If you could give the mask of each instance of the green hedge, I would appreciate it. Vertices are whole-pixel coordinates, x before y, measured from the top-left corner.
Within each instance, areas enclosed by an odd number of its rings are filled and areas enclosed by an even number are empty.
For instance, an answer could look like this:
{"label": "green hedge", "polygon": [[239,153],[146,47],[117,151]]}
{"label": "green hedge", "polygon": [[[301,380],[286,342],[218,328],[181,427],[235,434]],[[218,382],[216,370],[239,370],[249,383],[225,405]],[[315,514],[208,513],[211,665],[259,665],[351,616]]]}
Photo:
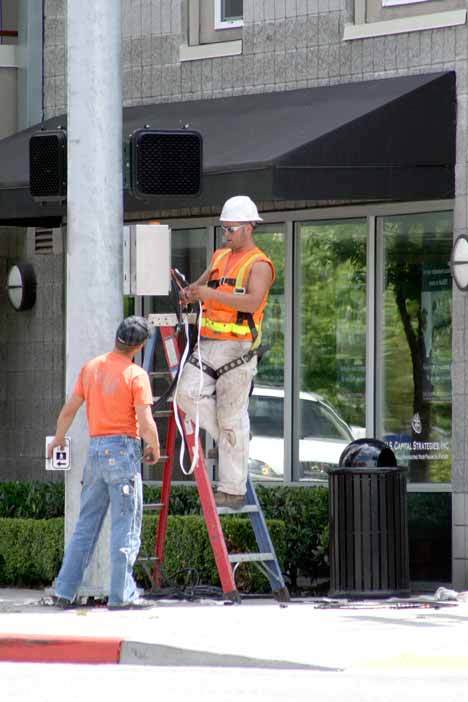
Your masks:
{"label": "green hedge", "polygon": [[[282,486],[268,487],[258,484],[256,491],[267,519],[279,519],[286,525],[284,565],[284,572],[292,589],[296,589],[298,576],[302,575],[313,580],[328,576],[328,490],[323,487],[298,487]],[[64,516],[64,489],[62,483],[47,483],[36,481],[25,483],[17,481],[0,483],[0,517],[8,517],[40,519],[48,519]],[[174,516],[183,515],[200,515],[200,505],[197,490],[193,485],[184,486],[178,485],[173,487],[171,495],[170,514]],[[144,502],[158,502],[160,498],[160,487],[144,485]]]}
{"label": "green hedge", "polygon": [[[59,517],[46,520],[7,518],[0,519],[0,586],[16,586],[35,587],[51,584],[58,572],[63,557],[64,535],[64,519]],[[207,585],[220,585],[204,521],[201,516],[169,516],[165,561],[165,573],[172,577],[184,569],[191,568],[197,571],[200,583]],[[230,517],[222,517],[223,528],[229,550],[233,552],[244,552],[254,549],[255,542],[249,521],[243,517]],[[268,591],[268,583],[252,564],[241,564],[236,580],[241,592],[259,592]],[[281,566],[284,566],[286,547],[286,531],[284,523],[278,520],[268,520],[269,529]],[[157,517],[153,515],[144,515],[142,534],[141,555],[153,555],[155,526]],[[135,570],[138,583],[148,586],[148,582],[140,565]]]}

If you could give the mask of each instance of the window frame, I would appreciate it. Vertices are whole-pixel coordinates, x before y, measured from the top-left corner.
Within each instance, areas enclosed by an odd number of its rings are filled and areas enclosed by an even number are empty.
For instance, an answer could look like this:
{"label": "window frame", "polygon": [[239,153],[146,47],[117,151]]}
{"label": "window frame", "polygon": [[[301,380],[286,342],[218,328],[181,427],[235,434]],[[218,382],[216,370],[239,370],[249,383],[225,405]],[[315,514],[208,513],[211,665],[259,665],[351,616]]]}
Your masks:
{"label": "window frame", "polygon": [[[345,23],[343,35],[344,41],[405,33],[464,25],[467,19],[467,10],[463,7],[429,12],[427,4],[435,7],[434,1],[420,2],[402,5],[387,6],[382,8],[388,14],[384,20],[376,17],[368,17],[367,8],[368,0],[354,0],[354,15],[353,22]],[[393,16],[390,16],[388,11],[393,12]]]}
{"label": "window frame", "polygon": [[[284,473],[281,481],[266,481],[262,484],[274,486],[279,484],[304,487],[315,485],[323,485],[323,481],[310,480],[298,481],[294,479],[292,467],[299,459],[299,429],[294,420],[297,415],[293,388],[297,387],[297,360],[298,344],[294,342],[295,336],[293,306],[298,297],[298,280],[295,274],[295,260],[294,231],[298,223],[334,219],[347,219],[366,216],[368,223],[368,265],[375,253],[377,218],[388,215],[397,215],[454,210],[454,199],[439,200],[340,206],[286,210],[280,209],[261,213],[265,224],[283,224],[285,231],[285,302],[288,312],[286,316],[284,357],[285,361],[284,384],[285,389],[284,402]],[[368,274],[371,278],[368,282],[368,314],[367,351],[369,355],[367,366],[366,389],[366,430],[368,435],[372,436],[375,430],[375,356],[374,349],[376,332],[374,314],[375,301],[371,288],[377,282],[373,280],[375,266],[368,266]],[[218,216],[168,218],[164,221],[174,229],[207,227],[209,235],[210,249],[207,253],[207,260],[216,246],[216,229],[219,224]],[[407,483],[407,493],[452,492],[452,481],[448,483]]]}
{"label": "window frame", "polygon": [[[243,46],[242,37],[242,26],[236,27],[231,26],[221,30],[214,27],[214,20],[215,2],[219,0],[188,0],[185,4],[186,36],[186,43],[181,44],[179,51],[179,59],[181,63],[189,61],[212,58],[218,58],[241,55]],[[213,26],[210,35],[204,35],[201,29],[202,20],[209,8],[208,2],[213,10]]]}

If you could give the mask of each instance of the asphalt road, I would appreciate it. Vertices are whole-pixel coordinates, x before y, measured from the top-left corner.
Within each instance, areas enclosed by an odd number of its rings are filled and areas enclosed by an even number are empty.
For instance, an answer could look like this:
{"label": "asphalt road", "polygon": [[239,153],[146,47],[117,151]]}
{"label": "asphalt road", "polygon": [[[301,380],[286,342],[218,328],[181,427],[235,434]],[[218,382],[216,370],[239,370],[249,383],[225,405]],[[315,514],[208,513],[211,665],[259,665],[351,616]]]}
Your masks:
{"label": "asphalt road", "polygon": [[149,700],[169,702],[245,702],[264,700],[271,702],[303,702],[310,699],[316,702],[451,702],[464,702],[468,699],[467,670],[429,670],[422,668],[402,672],[401,668],[376,673],[368,672],[341,673],[227,668],[157,668],[138,666],[99,666],[2,663],[0,667],[1,693],[2,702],[93,702],[106,699],[115,702],[134,700]]}

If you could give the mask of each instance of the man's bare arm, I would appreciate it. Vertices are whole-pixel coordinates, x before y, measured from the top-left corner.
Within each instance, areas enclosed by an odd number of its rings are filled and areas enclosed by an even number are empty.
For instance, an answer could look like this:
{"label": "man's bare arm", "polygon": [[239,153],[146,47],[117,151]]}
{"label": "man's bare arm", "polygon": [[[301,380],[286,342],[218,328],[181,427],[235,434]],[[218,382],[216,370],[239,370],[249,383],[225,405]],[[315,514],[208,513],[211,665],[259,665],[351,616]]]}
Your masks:
{"label": "man's bare arm", "polygon": [[185,288],[182,288],[179,293],[182,304],[187,304],[191,302],[195,301],[192,292],[192,288],[197,286],[204,285],[208,282],[211,269],[209,268],[204,271],[204,272],[196,281]]}
{"label": "man's bare arm", "polygon": [[222,292],[204,285],[195,285],[190,286],[190,291],[192,299],[199,299],[205,301],[211,299],[238,311],[254,313],[259,307],[265,295],[269,290],[273,281],[273,273],[270,265],[263,260],[254,264],[251,271],[247,285],[247,290],[245,294],[239,295]]}
{"label": "man's bare arm", "polygon": [[53,448],[63,446],[65,443],[65,436],[73,421],[79,409],[85,400],[77,395],[73,394],[61,409],[57,422],[56,432],[54,437],[48,446],[48,458],[52,457]]}
{"label": "man's bare arm", "polygon": [[160,457],[160,448],[158,432],[152,413],[150,405],[136,405],[136,412],[141,436],[147,445],[144,450],[144,462],[150,464],[156,464]]}

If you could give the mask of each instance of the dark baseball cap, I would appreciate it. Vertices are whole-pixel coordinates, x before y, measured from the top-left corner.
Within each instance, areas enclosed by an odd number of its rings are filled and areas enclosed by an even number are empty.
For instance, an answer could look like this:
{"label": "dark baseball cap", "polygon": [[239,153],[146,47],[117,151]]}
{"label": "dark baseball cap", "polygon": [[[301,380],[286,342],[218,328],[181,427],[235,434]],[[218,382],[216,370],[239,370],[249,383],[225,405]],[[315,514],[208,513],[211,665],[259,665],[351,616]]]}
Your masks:
{"label": "dark baseball cap", "polygon": [[151,334],[151,328],[148,322],[145,318],[138,316],[131,316],[124,319],[119,326],[116,333],[116,340],[121,343],[127,346],[132,347],[138,346],[147,340]]}

